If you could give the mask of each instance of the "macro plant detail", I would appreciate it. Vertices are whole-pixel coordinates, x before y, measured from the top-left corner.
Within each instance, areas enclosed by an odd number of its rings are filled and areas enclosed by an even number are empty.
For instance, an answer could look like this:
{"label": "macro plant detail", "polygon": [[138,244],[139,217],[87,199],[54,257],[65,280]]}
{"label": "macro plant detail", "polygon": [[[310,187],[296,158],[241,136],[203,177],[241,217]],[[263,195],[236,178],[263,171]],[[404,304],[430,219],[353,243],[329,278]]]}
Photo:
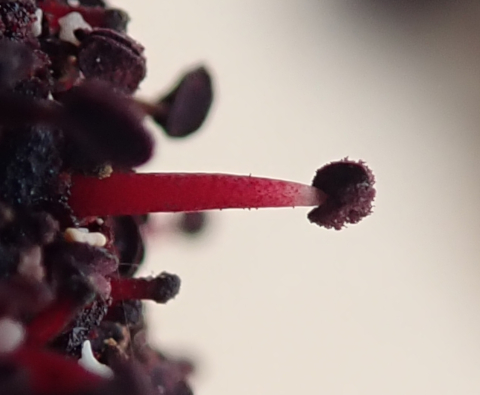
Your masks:
{"label": "macro plant detail", "polygon": [[313,206],[307,218],[317,225],[338,230],[349,224],[354,224],[371,213],[375,195],[373,175],[363,162],[345,159],[325,165],[316,172],[312,185],[248,176],[222,174],[138,173],[133,169],[151,159],[155,148],[151,134],[144,124],[145,117],[151,117],[171,138],[184,138],[198,130],[208,114],[213,97],[212,81],[207,68],[199,67],[187,72],[171,90],[151,104],[132,97],[146,74],[146,62],[141,45],[127,35],[128,15],[123,11],[108,7],[102,0],[81,0],[76,6],[61,0],[0,1],[0,239],[0,393],[33,395],[52,394],[140,394],[186,395],[192,393],[187,379],[193,368],[189,362],[170,358],[146,343],[142,299],[167,304],[180,290],[180,277],[164,272],[152,278],[134,278],[143,258],[144,248],[141,229],[147,221],[149,212],[183,212],[182,230],[197,233],[203,224],[202,211],[214,209]]}

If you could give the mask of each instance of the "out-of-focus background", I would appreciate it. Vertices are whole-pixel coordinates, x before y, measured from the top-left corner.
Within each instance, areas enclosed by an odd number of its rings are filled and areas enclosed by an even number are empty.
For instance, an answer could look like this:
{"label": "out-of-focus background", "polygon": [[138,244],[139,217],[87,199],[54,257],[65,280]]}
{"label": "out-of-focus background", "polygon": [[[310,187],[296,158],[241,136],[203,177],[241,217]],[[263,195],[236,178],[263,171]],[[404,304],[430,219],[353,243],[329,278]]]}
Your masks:
{"label": "out-of-focus background", "polygon": [[179,274],[183,281],[181,294],[166,306],[149,306],[150,336],[157,345],[172,353],[191,357],[199,364],[193,385],[197,395],[295,394],[310,393],[336,395],[415,394],[480,394],[480,177],[480,5],[479,1],[309,0],[158,0],[116,1],[115,5],[128,10],[131,16],[130,34],[146,46],[149,74],[138,95],[149,99],[168,89],[184,70],[204,62],[215,76],[215,106],[204,129],[189,139],[173,141],[158,133],[158,158],[147,170],[234,172],[309,182],[318,166],[346,156],[367,161],[377,176],[378,194],[374,215],[342,232],[328,231],[307,223],[305,209],[223,212],[212,215],[209,231],[193,241],[171,234],[150,241],[146,274],[165,270]]}

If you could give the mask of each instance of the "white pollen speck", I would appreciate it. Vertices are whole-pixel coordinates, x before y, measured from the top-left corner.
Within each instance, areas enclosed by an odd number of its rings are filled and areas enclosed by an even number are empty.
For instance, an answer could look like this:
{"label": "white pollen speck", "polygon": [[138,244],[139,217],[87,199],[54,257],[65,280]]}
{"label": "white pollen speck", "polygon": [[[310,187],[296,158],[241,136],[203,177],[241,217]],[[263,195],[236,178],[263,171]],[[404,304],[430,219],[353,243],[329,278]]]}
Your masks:
{"label": "white pollen speck", "polygon": [[92,350],[90,341],[88,340],[83,343],[82,348],[82,355],[78,362],[84,369],[105,378],[109,378],[113,377],[113,371],[107,366],[100,363],[95,357]]}
{"label": "white pollen speck", "polygon": [[32,34],[36,37],[40,36],[40,35],[42,31],[42,24],[43,12],[41,8],[37,8],[35,12],[36,20],[31,26]]}
{"label": "white pollen speck", "polygon": [[75,36],[74,31],[78,29],[83,29],[92,30],[91,26],[85,21],[80,13],[76,12],[72,12],[57,20],[60,26],[60,31],[59,36],[60,40],[64,41],[69,42],[75,45],[79,45],[79,42]]}
{"label": "white pollen speck", "polygon": [[25,330],[21,323],[10,318],[4,318],[0,320],[0,353],[7,353],[12,351],[16,349],[23,341],[25,337]]}
{"label": "white pollen speck", "polygon": [[107,238],[102,233],[98,232],[94,232],[88,233],[88,229],[82,228],[77,229],[75,228],[67,228],[64,233],[64,237],[66,241],[70,242],[74,242],[85,243],[97,247],[104,247],[107,242]]}

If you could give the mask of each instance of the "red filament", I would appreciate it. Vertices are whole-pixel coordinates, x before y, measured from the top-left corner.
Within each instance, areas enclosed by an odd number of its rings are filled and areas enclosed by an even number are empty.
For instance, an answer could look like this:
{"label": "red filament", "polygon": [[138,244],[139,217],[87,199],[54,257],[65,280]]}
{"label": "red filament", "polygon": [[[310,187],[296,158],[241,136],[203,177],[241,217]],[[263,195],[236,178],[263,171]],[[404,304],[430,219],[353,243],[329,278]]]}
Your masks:
{"label": "red filament", "polygon": [[233,208],[291,207],[298,206],[319,206],[326,200],[326,194],[314,187],[293,182],[246,176],[220,174],[158,173],[143,174],[131,173],[114,173],[110,177],[102,179],[80,176],[72,176],[71,196],[68,203],[78,217],[101,215],[138,215],[150,212],[183,212]]}
{"label": "red filament", "polygon": [[178,293],[180,286],[180,281],[178,276],[163,273],[154,278],[120,278],[111,280],[111,297],[114,302],[122,300],[150,300],[155,301],[158,303],[166,303]]}

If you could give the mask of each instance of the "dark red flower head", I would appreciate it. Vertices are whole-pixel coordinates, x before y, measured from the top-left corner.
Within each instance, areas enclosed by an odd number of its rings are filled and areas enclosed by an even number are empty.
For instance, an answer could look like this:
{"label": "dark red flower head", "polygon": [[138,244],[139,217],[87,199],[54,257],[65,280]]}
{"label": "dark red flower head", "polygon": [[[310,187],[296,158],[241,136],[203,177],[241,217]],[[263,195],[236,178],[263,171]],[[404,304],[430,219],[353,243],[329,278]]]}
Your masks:
{"label": "dark red flower head", "polygon": [[[317,172],[312,186],[294,182],[244,175],[190,173],[138,173],[134,170],[152,157],[155,143],[144,123],[147,114],[172,137],[185,137],[199,129],[209,112],[213,98],[212,79],[206,67],[198,67],[186,73],[169,93],[153,103],[146,103],[131,97],[146,74],[143,47],[125,34],[129,16],[122,11],[109,8],[103,0],[80,0],[76,3],[65,0],[0,0],[0,394],[45,395],[192,395],[187,376],[191,369],[148,346],[142,300],[168,303],[180,290],[180,277],[165,272],[149,278],[133,278],[144,257],[144,237],[148,228],[144,216],[151,212],[180,212],[183,216],[175,229],[194,235],[205,226],[204,210],[218,209],[317,206],[308,216],[311,221],[328,228],[341,229],[346,223],[355,223],[370,213],[375,192],[373,175],[363,162],[345,160],[329,164]],[[114,377],[107,378],[88,372],[87,353],[91,364],[102,362],[113,370]],[[76,363],[81,353],[82,365]]]}

